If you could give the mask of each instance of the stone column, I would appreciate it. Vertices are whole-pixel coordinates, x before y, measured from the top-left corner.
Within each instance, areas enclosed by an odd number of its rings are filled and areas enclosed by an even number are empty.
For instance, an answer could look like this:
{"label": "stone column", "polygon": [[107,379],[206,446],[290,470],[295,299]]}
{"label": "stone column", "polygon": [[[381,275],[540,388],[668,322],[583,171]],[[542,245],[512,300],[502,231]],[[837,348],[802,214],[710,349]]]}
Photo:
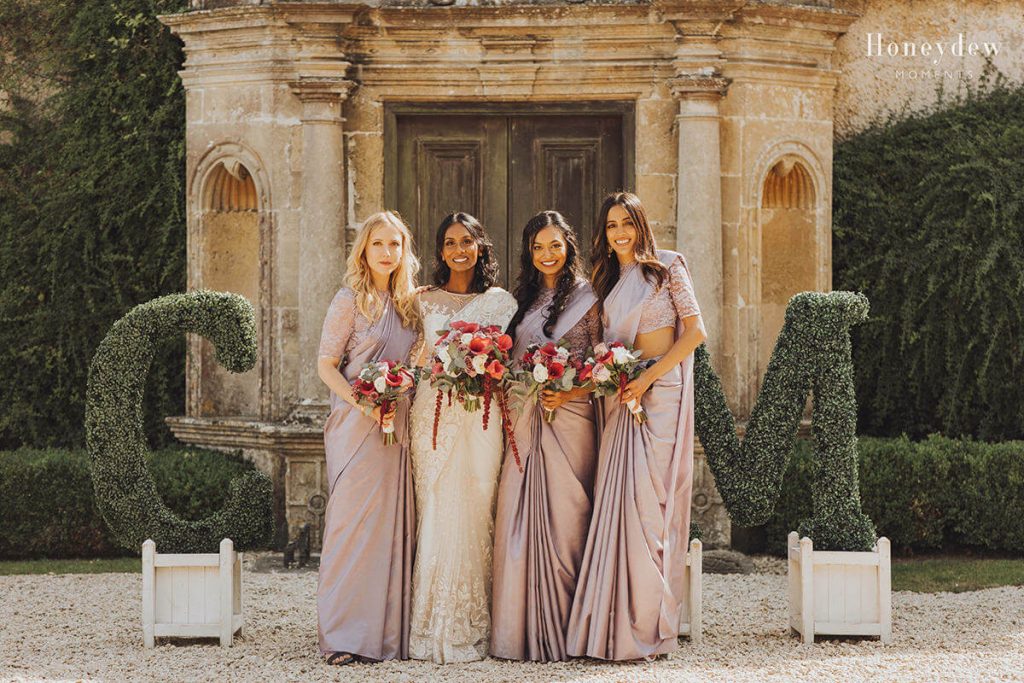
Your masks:
{"label": "stone column", "polygon": [[302,78],[290,84],[292,89],[302,102],[302,149],[301,208],[298,247],[298,289],[299,377],[298,395],[313,408],[326,403],[326,390],[317,376],[316,358],[324,315],[336,290],[341,286],[345,268],[345,227],[347,212],[347,184],[345,178],[345,154],[343,132],[342,104],[356,84],[351,81],[336,77]]}
{"label": "stone column", "polygon": [[[707,345],[716,366],[720,369],[724,344],[722,319],[723,305],[722,200],[719,102],[728,85],[727,79],[712,75],[679,76],[671,82],[673,93],[679,101],[679,112],[676,118],[678,134],[677,209],[677,249],[687,257],[708,337]],[[731,539],[731,522],[705,458],[703,448],[699,443],[695,443],[692,518],[702,529],[706,545],[712,548],[728,546]]]}
{"label": "stone column", "polygon": [[678,135],[677,226],[676,248],[686,256],[694,282],[708,336],[707,344],[713,358],[719,362],[722,357],[723,257],[722,249],[720,129],[719,102],[728,85],[728,79],[711,75],[679,76],[671,82],[673,93],[679,101],[679,113],[676,118]]}

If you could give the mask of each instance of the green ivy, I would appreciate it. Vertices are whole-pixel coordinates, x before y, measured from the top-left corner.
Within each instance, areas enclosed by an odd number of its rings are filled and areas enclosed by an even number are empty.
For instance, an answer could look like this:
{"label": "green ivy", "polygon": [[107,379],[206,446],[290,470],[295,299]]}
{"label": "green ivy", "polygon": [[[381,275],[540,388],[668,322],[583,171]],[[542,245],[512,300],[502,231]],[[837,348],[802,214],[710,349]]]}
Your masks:
{"label": "green ivy", "polygon": [[869,550],[877,540],[873,523],[861,512],[858,483],[856,425],[857,405],[854,391],[849,328],[867,318],[868,302],[864,295],[848,292],[806,292],[792,296],[742,443],[739,438],[719,380],[711,366],[706,347],[699,347],[695,355],[695,426],[717,486],[733,521],[743,527],[764,524],[775,508],[808,393],[813,391],[812,427],[815,440],[815,475],[810,491],[811,515],[800,522],[797,532],[812,539],[820,550]]}
{"label": "green ivy", "polygon": [[833,250],[835,287],[865,292],[872,302],[872,317],[854,332],[854,357],[862,434],[921,437],[933,433],[993,440],[1024,439],[1024,241],[1024,86],[997,81],[978,88],[941,110],[885,122],[835,145],[833,209]]}
{"label": "green ivy", "polygon": [[137,306],[114,324],[99,346],[89,371],[85,429],[97,504],[116,541],[124,547],[135,550],[149,537],[165,552],[216,552],[223,537],[231,538],[238,550],[266,544],[273,530],[273,485],[266,475],[256,470],[232,481],[227,502],[221,510],[199,521],[182,520],[163,503],[146,463],[147,448],[143,430],[142,398],[146,378],[159,341],[188,331],[203,336],[214,344],[217,361],[231,372],[243,372],[255,366],[257,344],[253,306],[240,295],[203,291],[164,296]]}
{"label": "green ivy", "polygon": [[[186,0],[83,0],[75,1],[0,0],[0,88],[7,96],[6,106],[0,101],[0,390],[5,405],[0,414],[0,449],[21,446],[82,446],[87,365],[108,327],[134,305],[185,288],[184,139],[184,93],[177,73],[183,62],[181,45],[155,17],[187,6]],[[184,343],[179,337],[159,351],[144,400],[146,434],[156,446],[172,440],[163,417],[184,411]]]}

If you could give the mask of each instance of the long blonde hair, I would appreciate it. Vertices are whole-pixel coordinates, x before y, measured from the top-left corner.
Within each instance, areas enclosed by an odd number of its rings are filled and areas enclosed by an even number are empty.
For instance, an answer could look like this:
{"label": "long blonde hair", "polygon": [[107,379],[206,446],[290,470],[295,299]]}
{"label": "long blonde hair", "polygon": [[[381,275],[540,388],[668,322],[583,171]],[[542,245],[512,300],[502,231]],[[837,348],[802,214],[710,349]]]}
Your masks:
{"label": "long blonde hair", "polygon": [[359,229],[347,261],[346,283],[356,294],[355,301],[357,309],[369,320],[377,320],[383,309],[383,303],[372,281],[372,274],[365,257],[365,251],[374,228],[386,225],[396,228],[402,234],[402,255],[398,267],[391,273],[388,285],[394,306],[405,327],[417,330],[419,319],[414,295],[416,288],[415,277],[421,266],[412,249],[412,233],[397,212],[386,210],[370,216]]}

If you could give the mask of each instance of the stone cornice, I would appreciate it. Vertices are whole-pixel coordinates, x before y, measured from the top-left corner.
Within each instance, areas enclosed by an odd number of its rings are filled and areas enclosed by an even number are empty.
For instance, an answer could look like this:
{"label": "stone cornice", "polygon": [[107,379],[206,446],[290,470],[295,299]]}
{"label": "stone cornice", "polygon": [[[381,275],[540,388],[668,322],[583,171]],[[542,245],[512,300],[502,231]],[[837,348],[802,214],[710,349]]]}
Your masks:
{"label": "stone cornice", "polygon": [[725,95],[731,80],[722,76],[711,74],[684,74],[670,80],[669,84],[674,96],[680,98],[697,96],[712,97],[720,97]]}
{"label": "stone cornice", "polygon": [[289,83],[291,90],[302,102],[318,102],[339,103],[343,102],[357,85],[354,81],[343,78],[301,77]]}

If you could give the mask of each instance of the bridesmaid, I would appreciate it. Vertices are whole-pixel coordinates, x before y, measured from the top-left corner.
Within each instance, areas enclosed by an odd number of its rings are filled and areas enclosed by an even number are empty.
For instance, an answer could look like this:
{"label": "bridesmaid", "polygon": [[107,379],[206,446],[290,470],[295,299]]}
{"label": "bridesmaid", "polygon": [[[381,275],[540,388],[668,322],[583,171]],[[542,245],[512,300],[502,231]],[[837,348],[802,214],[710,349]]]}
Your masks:
{"label": "bridesmaid", "polygon": [[[684,258],[678,253],[658,249],[639,198],[631,193],[610,194],[601,208],[592,258],[592,284],[601,303],[604,341],[632,344],[654,363],[626,387],[620,401],[613,397],[604,399],[604,420],[594,494],[594,509],[568,628],[568,654],[611,660],[650,658],[676,650],[690,518],[693,446],[693,350],[707,338]],[[649,419],[640,426],[623,403],[639,399]]]}
{"label": "bridesmaid", "polygon": [[[507,659],[545,661],[568,660],[565,634],[590,517],[597,442],[594,402],[586,389],[563,392],[545,391],[540,398],[544,408],[558,411],[554,422],[543,420],[541,407],[532,401],[525,405],[516,423],[515,434],[522,456],[524,473],[509,464],[503,468],[498,494],[494,557],[491,655]],[[520,359],[530,344],[567,339],[574,353],[581,354],[601,340],[597,299],[588,281],[580,277],[576,234],[559,213],[545,210],[530,219],[522,236],[521,263],[515,294],[519,307],[508,328],[514,338],[513,359]]]}
{"label": "bridesmaid", "polygon": [[387,211],[371,216],[360,228],[347,263],[346,286],[336,293],[324,322],[318,358],[318,375],[330,389],[331,412],[325,424],[324,435],[329,486],[317,596],[319,647],[328,664],[341,665],[357,660],[407,659],[414,525],[414,505],[408,452],[407,401],[383,417],[395,421],[397,444],[385,447],[378,429],[381,409],[359,407],[350,384],[369,360],[396,360],[407,362],[417,336],[418,318],[414,297],[414,277],[420,266],[411,249],[412,233],[397,214]]}

